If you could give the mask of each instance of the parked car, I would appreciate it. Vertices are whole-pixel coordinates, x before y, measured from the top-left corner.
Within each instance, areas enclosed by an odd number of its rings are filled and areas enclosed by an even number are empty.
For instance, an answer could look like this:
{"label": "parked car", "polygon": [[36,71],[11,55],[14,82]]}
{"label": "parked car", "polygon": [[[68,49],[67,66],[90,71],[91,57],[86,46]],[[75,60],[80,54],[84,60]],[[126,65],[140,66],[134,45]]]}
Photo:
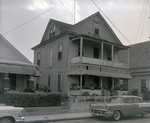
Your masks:
{"label": "parked car", "polygon": [[114,96],[110,97],[109,102],[107,103],[99,103],[91,104],[90,107],[90,111],[91,115],[101,117],[112,117],[115,121],[120,120],[121,117],[126,116],[130,116],[134,115],[141,114],[142,117],[147,117],[148,115],[148,114],[150,107],[150,103],[146,103],[142,100],[143,99],[137,96],[131,96],[127,95],[125,96]]}
{"label": "parked car", "polygon": [[21,116],[21,112],[23,109],[24,108],[9,106],[0,106],[0,123],[13,123],[17,122],[22,123],[24,122],[24,117]]}

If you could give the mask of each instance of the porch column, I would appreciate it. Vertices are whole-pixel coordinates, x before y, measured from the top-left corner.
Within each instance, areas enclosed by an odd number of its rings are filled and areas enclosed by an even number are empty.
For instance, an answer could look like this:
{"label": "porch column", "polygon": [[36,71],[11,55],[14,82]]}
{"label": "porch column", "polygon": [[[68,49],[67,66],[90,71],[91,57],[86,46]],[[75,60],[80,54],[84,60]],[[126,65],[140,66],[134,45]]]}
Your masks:
{"label": "porch column", "polygon": [[112,90],[114,90],[114,78],[112,78]]}
{"label": "porch column", "polygon": [[111,50],[112,50],[111,54],[112,60],[113,62],[114,54],[114,45],[113,44]]}
{"label": "porch column", "polygon": [[[127,51],[127,59],[128,61],[127,60],[128,64],[128,70],[129,68],[129,48]],[[129,73],[128,72],[128,74],[129,74]]]}
{"label": "porch column", "polygon": [[100,83],[101,90],[103,85],[102,80],[102,76],[101,78],[101,85]]}
{"label": "porch column", "polygon": [[83,43],[83,37],[81,37],[80,40],[80,97],[82,94],[82,57]]}
{"label": "porch column", "polygon": [[9,73],[5,73],[4,75],[3,82],[3,88],[5,89],[9,89],[10,87],[10,82]]}
{"label": "porch column", "polygon": [[34,79],[32,75],[29,75],[29,78],[27,83],[27,87],[30,87],[28,88],[34,89]]}
{"label": "porch column", "polygon": [[103,61],[103,42],[101,42],[101,58]]}

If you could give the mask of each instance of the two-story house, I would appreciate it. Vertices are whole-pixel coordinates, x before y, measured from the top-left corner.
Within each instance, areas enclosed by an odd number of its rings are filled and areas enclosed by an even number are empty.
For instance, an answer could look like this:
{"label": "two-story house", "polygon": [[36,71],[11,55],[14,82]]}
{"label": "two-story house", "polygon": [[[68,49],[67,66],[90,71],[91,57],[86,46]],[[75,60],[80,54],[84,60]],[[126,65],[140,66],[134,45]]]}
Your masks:
{"label": "two-story house", "polygon": [[[110,95],[110,89],[120,88],[120,84],[124,89],[128,89],[128,79],[131,78],[128,71],[128,59],[125,64],[118,61],[118,52],[121,50],[128,50],[129,47],[123,45],[117,37],[111,28],[99,12],[98,12],[85,19],[73,25],[72,25],[51,19],[48,24],[40,44],[39,44],[32,48],[34,51],[34,63],[38,65],[41,71],[43,76],[37,79],[37,86],[42,85],[46,85],[50,88],[52,92],[61,92],[62,94],[73,95],[79,95],[86,91],[87,91],[91,94],[96,93],[94,94],[102,95],[102,89],[106,90],[105,91],[104,95]],[[128,54],[126,57],[128,58]]]}

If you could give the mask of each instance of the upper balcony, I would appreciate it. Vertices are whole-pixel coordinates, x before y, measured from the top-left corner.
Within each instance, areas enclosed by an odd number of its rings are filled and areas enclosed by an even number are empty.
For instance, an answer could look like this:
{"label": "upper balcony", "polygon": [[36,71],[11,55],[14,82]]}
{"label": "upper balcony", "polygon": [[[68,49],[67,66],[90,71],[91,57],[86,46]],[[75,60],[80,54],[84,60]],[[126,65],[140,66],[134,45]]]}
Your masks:
{"label": "upper balcony", "polygon": [[[90,64],[104,66],[112,67],[119,68],[128,69],[128,64],[124,63],[116,62],[112,61],[104,60],[93,58],[86,57],[82,57],[81,63],[86,64]],[[72,59],[71,57],[71,62],[72,64],[79,63],[80,63],[80,57],[73,57]]]}

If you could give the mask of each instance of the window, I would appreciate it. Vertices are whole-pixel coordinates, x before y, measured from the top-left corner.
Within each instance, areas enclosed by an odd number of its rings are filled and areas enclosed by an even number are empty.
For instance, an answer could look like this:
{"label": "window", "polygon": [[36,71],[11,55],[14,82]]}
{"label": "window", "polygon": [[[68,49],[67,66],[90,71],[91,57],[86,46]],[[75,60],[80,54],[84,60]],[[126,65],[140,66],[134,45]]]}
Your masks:
{"label": "window", "polygon": [[133,103],[133,102],[132,98],[126,98],[126,103]]}
{"label": "window", "polygon": [[94,34],[99,35],[99,24],[95,22],[94,23]]}
{"label": "window", "polygon": [[144,91],[146,87],[146,79],[141,79],[141,92],[145,92]]}
{"label": "window", "polygon": [[48,88],[51,89],[51,76],[48,76]]}
{"label": "window", "polygon": [[111,55],[111,51],[109,49],[107,52],[108,58],[107,56],[107,60],[111,61],[112,60]]}
{"label": "window", "polygon": [[133,98],[133,102],[136,103],[142,103],[142,100],[137,98]]}
{"label": "window", "polygon": [[58,47],[58,60],[61,60],[62,58],[62,45],[61,43]]}
{"label": "window", "polygon": [[52,26],[50,29],[50,38],[54,37],[55,35],[55,26]]}
{"label": "window", "polygon": [[62,73],[58,73],[58,90],[62,90]]}
{"label": "window", "polygon": [[40,51],[37,55],[37,65],[39,65],[40,67],[41,61],[41,53]]}
{"label": "window", "polygon": [[95,47],[94,48],[94,58],[99,58],[99,48]]}
{"label": "window", "polygon": [[49,48],[48,55],[49,53],[49,67],[52,67],[52,48]]}
{"label": "window", "polygon": [[123,80],[123,90],[128,90],[128,81],[127,80]]}

